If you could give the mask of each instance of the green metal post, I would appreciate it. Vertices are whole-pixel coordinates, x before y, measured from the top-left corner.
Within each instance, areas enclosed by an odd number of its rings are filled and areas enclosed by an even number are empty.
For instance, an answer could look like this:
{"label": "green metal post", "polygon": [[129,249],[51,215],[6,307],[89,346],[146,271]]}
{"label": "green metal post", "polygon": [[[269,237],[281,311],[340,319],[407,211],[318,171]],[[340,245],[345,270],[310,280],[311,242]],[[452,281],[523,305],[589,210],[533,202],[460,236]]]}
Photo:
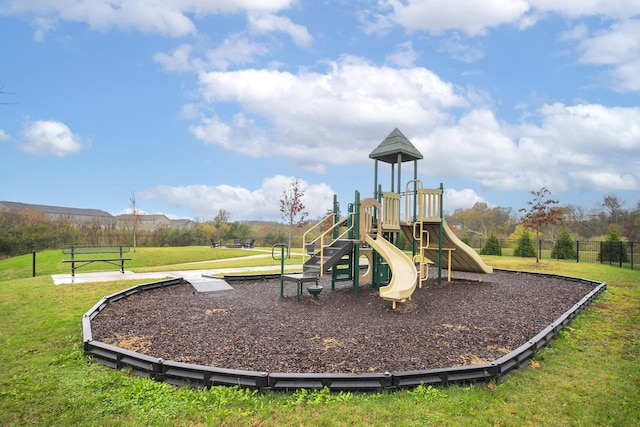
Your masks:
{"label": "green metal post", "polygon": [[[333,212],[334,216],[332,225],[335,225],[339,220],[339,204],[337,199],[337,195],[334,194],[333,199]],[[332,232],[332,238],[335,239],[337,238],[339,234],[339,230],[335,227]]]}
{"label": "green metal post", "polygon": [[439,227],[439,235],[438,256],[438,284],[441,285],[442,283],[442,250],[443,228],[443,183],[440,183],[440,189],[441,191],[439,199],[440,222]]}
{"label": "green metal post", "polygon": [[400,153],[398,153],[397,162],[398,160],[398,175],[397,190],[397,194],[401,194],[401,172],[402,158],[402,154]]}
{"label": "green metal post", "polygon": [[353,251],[354,255],[353,266],[352,270],[354,291],[355,295],[359,295],[359,283],[360,269],[359,265],[360,255],[360,241],[359,243],[360,235],[360,196],[358,191],[355,192],[354,213],[353,218],[354,222],[353,226],[354,238],[355,242]]}
{"label": "green metal post", "polygon": [[[284,293],[284,281],[283,277],[284,273],[285,255],[285,248],[288,249],[287,245],[285,244],[276,244],[272,246],[272,258],[275,260],[280,260],[281,262],[281,267],[280,290],[280,296],[283,297]],[[277,247],[281,247],[281,251],[280,258],[276,258],[275,251],[276,246]]]}
{"label": "green metal post", "polygon": [[[414,191],[413,200],[413,219],[411,224],[412,230],[414,225],[417,220],[417,160],[414,160],[414,168],[413,187],[414,185],[413,193]],[[412,254],[415,258],[416,252],[416,245],[417,243],[414,237],[412,248]],[[409,197],[406,194],[405,197]],[[419,261],[422,262],[422,259]]]}
{"label": "green metal post", "polygon": [[373,196],[377,201],[378,182],[378,161],[376,158],[375,163],[375,165],[374,170],[375,168],[374,183],[374,192]]}
{"label": "green metal post", "polygon": [[395,168],[395,164],[391,164],[391,182],[390,191],[392,192],[394,191],[395,183],[394,185]]}

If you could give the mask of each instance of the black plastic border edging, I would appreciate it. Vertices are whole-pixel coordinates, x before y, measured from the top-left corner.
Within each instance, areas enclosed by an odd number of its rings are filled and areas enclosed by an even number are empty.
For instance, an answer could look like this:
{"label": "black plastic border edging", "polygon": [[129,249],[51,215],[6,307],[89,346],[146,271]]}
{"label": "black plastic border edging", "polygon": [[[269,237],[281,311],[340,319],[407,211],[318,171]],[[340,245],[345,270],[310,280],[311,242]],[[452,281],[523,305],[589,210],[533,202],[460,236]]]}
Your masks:
{"label": "black plastic border edging", "polygon": [[[185,283],[181,278],[139,285],[103,298],[90,309],[82,318],[84,354],[92,357],[99,363],[120,370],[126,370],[136,375],[179,386],[206,388],[219,385],[244,387],[266,391],[291,391],[299,389],[322,389],[326,387],[331,391],[371,392],[409,388],[424,385],[444,386],[477,382],[498,381],[514,370],[527,365],[537,351],[551,343],[563,328],[567,325],[606,289],[606,284],[590,280],[543,273],[518,272],[517,273],[559,278],[593,284],[595,288],[529,341],[510,353],[490,363],[446,368],[376,373],[272,373],[221,368],[169,361],[127,350],[92,339],[91,320],[110,303],[141,292]],[[254,276],[233,276],[233,280],[247,280],[264,279],[264,275]],[[498,270],[507,272],[517,272],[511,270]]]}

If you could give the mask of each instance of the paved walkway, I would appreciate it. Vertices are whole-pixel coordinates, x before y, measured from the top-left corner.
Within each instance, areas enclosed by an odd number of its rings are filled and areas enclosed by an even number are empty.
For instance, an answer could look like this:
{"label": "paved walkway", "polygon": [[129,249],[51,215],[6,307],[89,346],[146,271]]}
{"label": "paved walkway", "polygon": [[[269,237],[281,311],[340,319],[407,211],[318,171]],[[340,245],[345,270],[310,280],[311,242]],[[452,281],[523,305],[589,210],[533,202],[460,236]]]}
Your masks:
{"label": "paved walkway", "polygon": [[[54,285],[115,281],[120,280],[158,280],[182,277],[189,282],[200,292],[215,290],[232,289],[222,278],[226,275],[243,274],[278,274],[281,270],[280,266],[259,266],[255,267],[217,268],[137,273],[127,270],[123,273],[119,271],[76,273],[74,278],[71,274],[61,274],[51,275]],[[259,254],[240,257],[215,260],[200,261],[181,264],[195,266],[199,264],[224,263],[235,260],[263,258],[271,258],[271,251],[259,250]],[[302,271],[302,265],[285,266],[286,272],[297,272]],[[292,252],[291,257],[302,256]]]}
{"label": "paved walkway", "polygon": [[[141,279],[158,280],[170,278],[177,278],[181,277],[193,284],[194,282],[203,283],[211,281],[221,281],[223,276],[227,275],[240,274],[280,273],[280,266],[259,266],[257,267],[223,268],[215,269],[191,270],[135,273],[127,270],[123,273],[119,271],[94,272],[84,273],[76,273],[74,278],[69,274],[57,274],[51,276],[54,284],[55,285],[78,283],[101,282],[123,280],[137,280]],[[302,271],[302,265],[285,266],[286,272],[297,271]]]}

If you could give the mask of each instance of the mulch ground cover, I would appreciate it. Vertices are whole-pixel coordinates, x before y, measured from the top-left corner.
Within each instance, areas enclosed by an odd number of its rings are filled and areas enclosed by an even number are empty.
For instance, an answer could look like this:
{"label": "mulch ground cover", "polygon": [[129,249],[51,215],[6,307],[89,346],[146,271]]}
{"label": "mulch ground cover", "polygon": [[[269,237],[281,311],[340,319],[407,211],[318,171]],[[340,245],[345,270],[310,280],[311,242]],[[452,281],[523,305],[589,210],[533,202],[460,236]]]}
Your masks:
{"label": "mulch ground cover", "polygon": [[411,302],[399,303],[396,310],[391,310],[391,302],[382,300],[372,284],[361,285],[359,294],[355,295],[351,282],[339,282],[332,291],[329,276],[320,279],[324,288],[318,301],[313,301],[305,290],[300,302],[296,301],[295,283],[285,283],[285,297],[280,297],[280,279],[236,281],[230,283],[234,290],[199,293],[188,283],[133,295],[110,304],[92,320],[93,339],[168,360],[226,368],[265,372],[356,373],[430,369],[490,362],[519,347],[551,323],[593,289],[591,284],[558,278],[503,271],[497,271],[478,282],[476,275],[457,273],[454,280],[438,285],[432,277],[414,292]]}

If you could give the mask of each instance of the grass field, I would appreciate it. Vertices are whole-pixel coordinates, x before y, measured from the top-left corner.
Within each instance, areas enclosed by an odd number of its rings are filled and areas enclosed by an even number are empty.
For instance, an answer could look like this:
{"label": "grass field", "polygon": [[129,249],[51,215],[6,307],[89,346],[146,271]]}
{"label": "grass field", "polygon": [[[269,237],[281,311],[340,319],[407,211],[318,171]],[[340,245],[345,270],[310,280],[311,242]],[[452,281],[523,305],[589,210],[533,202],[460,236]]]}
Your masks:
{"label": "grass field", "polygon": [[[176,387],[132,376],[96,364],[83,355],[81,341],[81,317],[100,297],[137,284],[133,281],[53,286],[50,274],[69,273],[69,265],[63,264],[61,251],[37,253],[37,276],[32,278],[32,255],[0,261],[0,426],[42,425],[161,426],[219,425],[224,426],[339,426],[362,425],[386,426],[465,425],[518,426],[640,426],[640,272],[602,265],[500,257],[484,257],[488,264],[501,268],[558,273],[607,282],[608,290],[572,323],[551,346],[538,354],[532,366],[516,371],[499,384],[442,388],[420,387],[414,390],[363,395],[345,393],[333,394],[324,391],[275,394],[220,387],[202,391]],[[217,266],[253,266],[257,259],[238,261],[236,257],[256,254],[250,251],[203,248],[139,248],[126,268],[137,271],[172,269],[193,262],[213,263]],[[278,263],[264,257],[260,263]]]}

